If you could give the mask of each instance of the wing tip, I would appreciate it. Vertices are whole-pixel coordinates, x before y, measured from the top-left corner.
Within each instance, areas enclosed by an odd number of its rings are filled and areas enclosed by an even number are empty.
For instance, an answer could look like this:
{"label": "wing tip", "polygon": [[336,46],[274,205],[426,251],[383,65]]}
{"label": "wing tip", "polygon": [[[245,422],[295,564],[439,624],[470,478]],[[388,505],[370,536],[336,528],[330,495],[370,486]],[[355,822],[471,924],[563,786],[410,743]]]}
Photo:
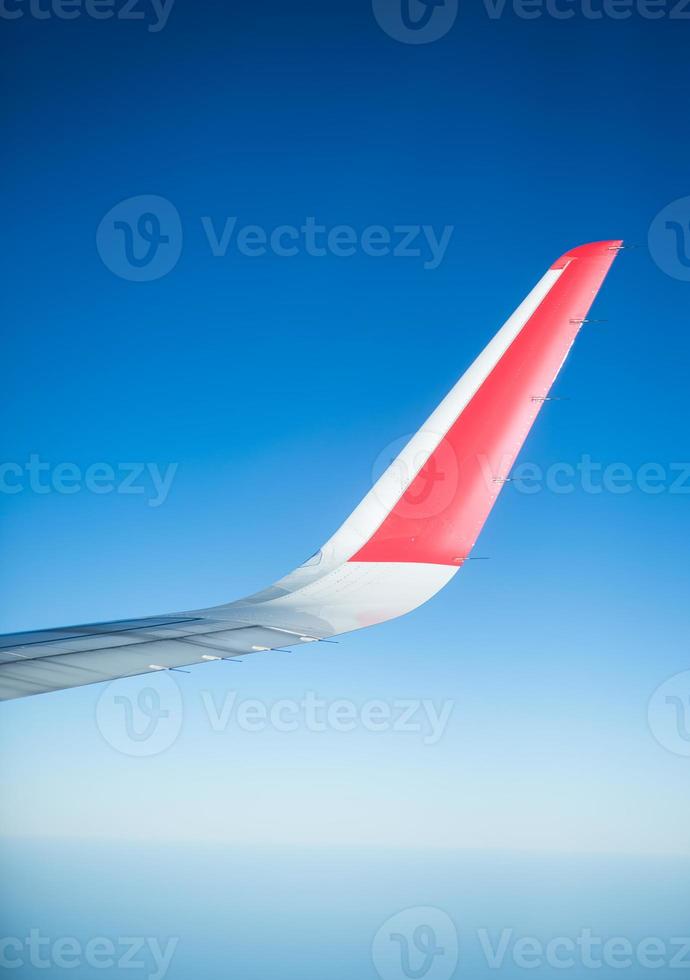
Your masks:
{"label": "wing tip", "polygon": [[623,245],[623,240],[604,240],[582,244],[569,250],[561,256],[550,268],[556,270],[564,268],[569,262],[575,259],[581,260],[582,259],[588,260],[595,259],[607,258],[612,260],[617,252]]}

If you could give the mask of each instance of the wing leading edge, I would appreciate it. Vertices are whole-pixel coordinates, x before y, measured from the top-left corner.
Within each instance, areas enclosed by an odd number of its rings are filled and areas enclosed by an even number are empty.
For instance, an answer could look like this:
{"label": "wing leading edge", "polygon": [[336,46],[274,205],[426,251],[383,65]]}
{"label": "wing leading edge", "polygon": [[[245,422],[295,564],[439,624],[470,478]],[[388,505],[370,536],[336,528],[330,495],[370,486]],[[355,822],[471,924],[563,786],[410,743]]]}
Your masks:
{"label": "wing leading edge", "polygon": [[394,618],[418,607],[448,583],[468,557],[536,417],[623,242],[615,240],[583,245],[564,254],[546,273],[344,523],[313,558],[263,592],[222,606],[156,617],[0,636],[0,701],[130,676],[325,640],[332,636]]}

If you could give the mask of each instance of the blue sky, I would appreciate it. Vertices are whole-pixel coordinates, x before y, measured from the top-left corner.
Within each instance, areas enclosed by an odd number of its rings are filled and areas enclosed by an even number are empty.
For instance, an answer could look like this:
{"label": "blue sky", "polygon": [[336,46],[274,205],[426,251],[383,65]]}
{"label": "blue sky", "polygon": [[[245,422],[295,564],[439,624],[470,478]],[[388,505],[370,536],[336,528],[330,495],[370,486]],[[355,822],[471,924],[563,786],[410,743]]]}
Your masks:
{"label": "blue sky", "polygon": [[[492,560],[467,566],[441,595],[410,617],[293,656],[273,654],[178,674],[182,723],[174,743],[159,754],[139,759],[113,748],[97,725],[100,687],[5,704],[0,721],[5,838],[234,843],[286,849],[304,846],[538,851],[688,855],[688,759],[653,738],[647,722],[648,701],[662,682],[690,667],[688,593],[687,364],[689,283],[660,269],[659,254],[674,268],[672,239],[647,249],[648,227],[662,207],[687,195],[687,23],[679,19],[522,19],[510,9],[494,20],[481,3],[463,3],[452,29],[431,44],[405,44],[381,30],[366,0],[324,4],[265,0],[261,5],[176,1],[162,30],[152,32],[141,22],[20,18],[3,23],[4,71],[14,98],[5,108],[5,341],[3,461],[24,466],[33,457],[55,466],[173,466],[173,481],[159,507],[146,479],[141,494],[22,491],[2,494],[2,631],[161,613],[227,601],[267,585],[310,555],[364,495],[385,447],[416,429],[556,256],[582,241],[620,237],[640,247],[618,257],[595,309],[605,323],[585,326],[557,386],[562,400],[546,406],[520,458],[542,466],[621,463],[632,471],[630,492],[588,493],[576,479],[571,493],[504,491],[476,549]],[[269,705],[315,692],[326,701],[452,700],[449,722],[433,746],[418,732],[243,731],[233,722],[215,732],[208,718],[208,692],[222,702],[228,692]],[[113,272],[97,249],[97,228],[109,209],[141,194],[164,197],[180,217],[175,267],[153,281],[135,282]],[[233,238],[224,256],[214,255],[205,228],[302,226],[310,216],[329,229],[348,225],[358,236],[354,254],[242,254]],[[360,246],[365,228],[454,228],[438,268],[425,268],[425,256],[369,255]],[[646,462],[661,466],[660,493],[643,493],[634,482]]]}

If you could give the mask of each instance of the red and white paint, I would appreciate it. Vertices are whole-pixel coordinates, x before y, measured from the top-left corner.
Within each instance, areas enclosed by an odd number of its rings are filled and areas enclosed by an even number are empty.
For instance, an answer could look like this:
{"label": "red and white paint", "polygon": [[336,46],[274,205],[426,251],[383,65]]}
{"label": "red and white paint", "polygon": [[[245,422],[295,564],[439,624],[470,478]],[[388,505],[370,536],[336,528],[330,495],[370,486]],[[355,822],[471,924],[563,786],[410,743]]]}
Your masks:
{"label": "red and white paint", "polygon": [[588,244],[565,253],[556,261],[338,531],[312,560],[253,599],[265,613],[283,615],[305,609],[338,631],[388,619],[419,606],[446,583],[470,553],[521,448],[584,321],[622,242],[615,240]]}

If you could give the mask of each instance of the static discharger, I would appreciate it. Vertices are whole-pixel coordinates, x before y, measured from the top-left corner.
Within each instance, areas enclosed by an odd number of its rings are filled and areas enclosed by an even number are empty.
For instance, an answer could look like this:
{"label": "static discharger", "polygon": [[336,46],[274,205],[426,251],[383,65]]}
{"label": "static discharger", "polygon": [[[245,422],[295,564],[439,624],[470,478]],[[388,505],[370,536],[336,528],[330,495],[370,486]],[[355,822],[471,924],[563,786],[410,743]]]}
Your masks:
{"label": "static discharger", "polygon": [[260,645],[253,645],[251,649],[256,652],[269,652],[273,651],[280,652],[286,652],[290,653],[292,651],[286,648],[273,647],[269,647]]}

